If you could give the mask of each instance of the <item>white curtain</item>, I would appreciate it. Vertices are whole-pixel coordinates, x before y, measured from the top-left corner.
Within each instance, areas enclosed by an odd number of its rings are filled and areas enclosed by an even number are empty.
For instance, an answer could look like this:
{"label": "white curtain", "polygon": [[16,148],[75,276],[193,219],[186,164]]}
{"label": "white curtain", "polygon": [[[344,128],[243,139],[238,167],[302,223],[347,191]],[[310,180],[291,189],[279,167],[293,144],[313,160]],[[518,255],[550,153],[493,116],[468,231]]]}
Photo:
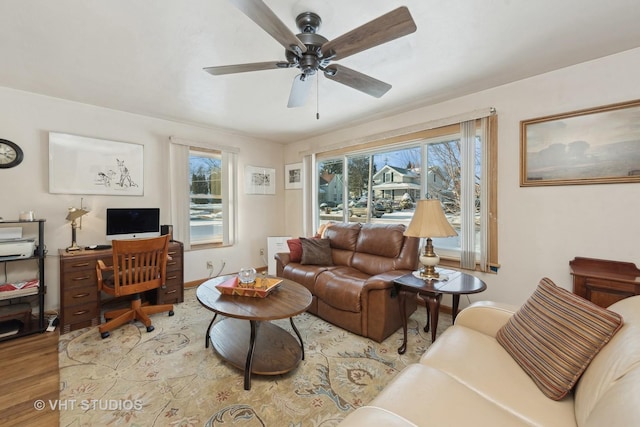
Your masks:
{"label": "white curtain", "polygon": [[173,227],[173,238],[183,243],[185,251],[190,249],[189,198],[190,191],[189,184],[189,147],[184,145],[171,142],[170,147],[169,160],[170,180],[170,194],[171,220]]}
{"label": "white curtain", "polygon": [[235,243],[237,235],[237,223],[236,219],[238,210],[237,183],[238,170],[237,165],[237,153],[222,150],[222,169],[223,173],[222,184],[222,199],[227,202],[223,204],[223,230],[223,245],[231,245]]}
{"label": "white curtain", "polygon": [[317,173],[315,172],[316,158],[315,154],[303,156],[302,172],[303,176],[303,232],[305,236],[312,236],[318,228],[317,217],[314,213],[317,207],[314,204],[314,195],[317,188]]}
{"label": "white curtain", "polygon": [[[480,126],[479,133],[481,149],[479,154],[481,158],[481,171],[476,170],[476,157],[477,153],[475,148],[476,140],[476,121],[472,120],[461,123],[461,154],[463,168],[461,172],[462,189],[461,198],[461,234],[463,234],[461,252],[460,267],[467,269],[475,269],[478,262],[480,271],[489,271],[489,246],[488,235],[489,215],[488,202],[489,172],[490,146],[489,142],[488,117],[480,118]],[[476,209],[480,209],[479,242],[476,241]],[[475,191],[475,175],[479,172],[481,176],[480,183],[480,194],[478,198]],[[479,259],[475,256],[479,252]]]}
{"label": "white curtain", "polygon": [[460,123],[461,131],[461,192],[460,196],[461,208],[461,253],[460,264],[461,268],[470,269],[475,269],[475,224],[474,220],[475,212],[475,160],[476,124],[475,120],[471,120]]}
{"label": "white curtain", "polygon": [[481,120],[480,135],[482,146],[482,156],[480,204],[480,255],[479,266],[480,270],[484,272],[489,271],[489,214],[489,178],[490,159],[492,155],[492,146],[489,142],[489,118],[484,116]]}

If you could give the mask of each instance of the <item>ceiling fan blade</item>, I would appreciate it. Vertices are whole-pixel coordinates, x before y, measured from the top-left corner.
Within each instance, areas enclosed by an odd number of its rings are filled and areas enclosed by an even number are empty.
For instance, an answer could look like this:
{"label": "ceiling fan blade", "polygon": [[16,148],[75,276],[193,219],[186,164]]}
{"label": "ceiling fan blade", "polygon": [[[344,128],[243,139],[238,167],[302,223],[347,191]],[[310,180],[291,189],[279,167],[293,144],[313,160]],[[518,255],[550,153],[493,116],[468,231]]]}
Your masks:
{"label": "ceiling fan blade", "polygon": [[349,68],[337,64],[333,64],[325,69],[325,76],[329,79],[350,87],[377,98],[381,97],[391,89],[391,85]]}
{"label": "ceiling fan blade", "polygon": [[293,46],[297,46],[302,53],[306,52],[306,46],[296,36],[275,14],[262,0],[228,0],[235,6],[288,50],[294,51]]}
{"label": "ceiling fan blade", "polygon": [[286,68],[289,64],[277,61],[273,61],[271,62],[267,62],[253,63],[207,67],[203,70],[213,75],[221,75],[239,73],[272,69],[281,68]]}
{"label": "ceiling fan blade", "polygon": [[304,106],[309,95],[312,85],[312,79],[308,76],[303,75],[305,74],[300,74],[295,77],[292,86],[287,107],[290,108],[294,108]]}
{"label": "ceiling fan blade", "polygon": [[408,8],[403,6],[396,9],[369,22],[339,37],[324,43],[321,49],[324,56],[330,56],[332,51],[336,55],[332,60],[338,60],[401,37],[407,35],[416,31],[417,27],[410,14]]}

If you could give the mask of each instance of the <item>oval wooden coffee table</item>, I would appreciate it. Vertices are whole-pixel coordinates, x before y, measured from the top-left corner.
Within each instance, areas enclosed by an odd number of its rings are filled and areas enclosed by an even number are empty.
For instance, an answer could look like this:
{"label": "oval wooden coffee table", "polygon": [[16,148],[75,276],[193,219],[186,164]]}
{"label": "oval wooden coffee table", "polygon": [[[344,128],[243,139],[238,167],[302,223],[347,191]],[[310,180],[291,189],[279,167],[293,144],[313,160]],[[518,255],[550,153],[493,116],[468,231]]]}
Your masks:
{"label": "oval wooden coffee table", "polygon": [[[251,374],[274,375],[285,373],[294,369],[304,357],[304,347],[302,338],[293,321],[293,316],[305,312],[312,302],[312,295],[306,288],[295,282],[285,279],[265,298],[221,294],[215,286],[234,276],[222,276],[205,281],[196,290],[197,299],[203,306],[215,313],[205,335],[205,348],[211,342],[217,353],[230,364],[240,369],[244,369],[244,389],[249,390],[251,386]],[[284,329],[268,321],[288,318],[299,342]],[[218,314],[226,317],[214,324]],[[255,352],[259,356],[254,360]]]}

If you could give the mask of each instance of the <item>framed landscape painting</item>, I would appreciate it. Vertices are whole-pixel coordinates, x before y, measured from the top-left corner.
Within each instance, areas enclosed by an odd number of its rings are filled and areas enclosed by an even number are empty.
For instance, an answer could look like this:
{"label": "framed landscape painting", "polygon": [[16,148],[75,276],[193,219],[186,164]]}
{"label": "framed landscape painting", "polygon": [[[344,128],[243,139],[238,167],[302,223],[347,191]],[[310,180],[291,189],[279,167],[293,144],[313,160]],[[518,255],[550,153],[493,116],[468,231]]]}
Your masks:
{"label": "framed landscape painting", "polygon": [[640,100],[615,104],[533,119],[520,121],[521,156],[520,175],[520,186],[536,186],[640,182]]}

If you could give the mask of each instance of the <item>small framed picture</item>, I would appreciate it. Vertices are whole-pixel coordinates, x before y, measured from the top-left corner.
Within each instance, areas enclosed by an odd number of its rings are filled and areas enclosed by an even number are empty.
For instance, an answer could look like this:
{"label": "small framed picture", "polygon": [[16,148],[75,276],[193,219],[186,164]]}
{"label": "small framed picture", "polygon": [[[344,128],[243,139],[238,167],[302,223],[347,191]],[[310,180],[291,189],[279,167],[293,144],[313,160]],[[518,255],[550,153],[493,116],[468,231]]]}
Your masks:
{"label": "small framed picture", "polygon": [[296,163],[292,164],[285,165],[285,189],[302,189],[302,163]]}
{"label": "small framed picture", "polygon": [[275,169],[271,168],[251,166],[245,166],[245,194],[261,194],[274,195],[276,194]]}

